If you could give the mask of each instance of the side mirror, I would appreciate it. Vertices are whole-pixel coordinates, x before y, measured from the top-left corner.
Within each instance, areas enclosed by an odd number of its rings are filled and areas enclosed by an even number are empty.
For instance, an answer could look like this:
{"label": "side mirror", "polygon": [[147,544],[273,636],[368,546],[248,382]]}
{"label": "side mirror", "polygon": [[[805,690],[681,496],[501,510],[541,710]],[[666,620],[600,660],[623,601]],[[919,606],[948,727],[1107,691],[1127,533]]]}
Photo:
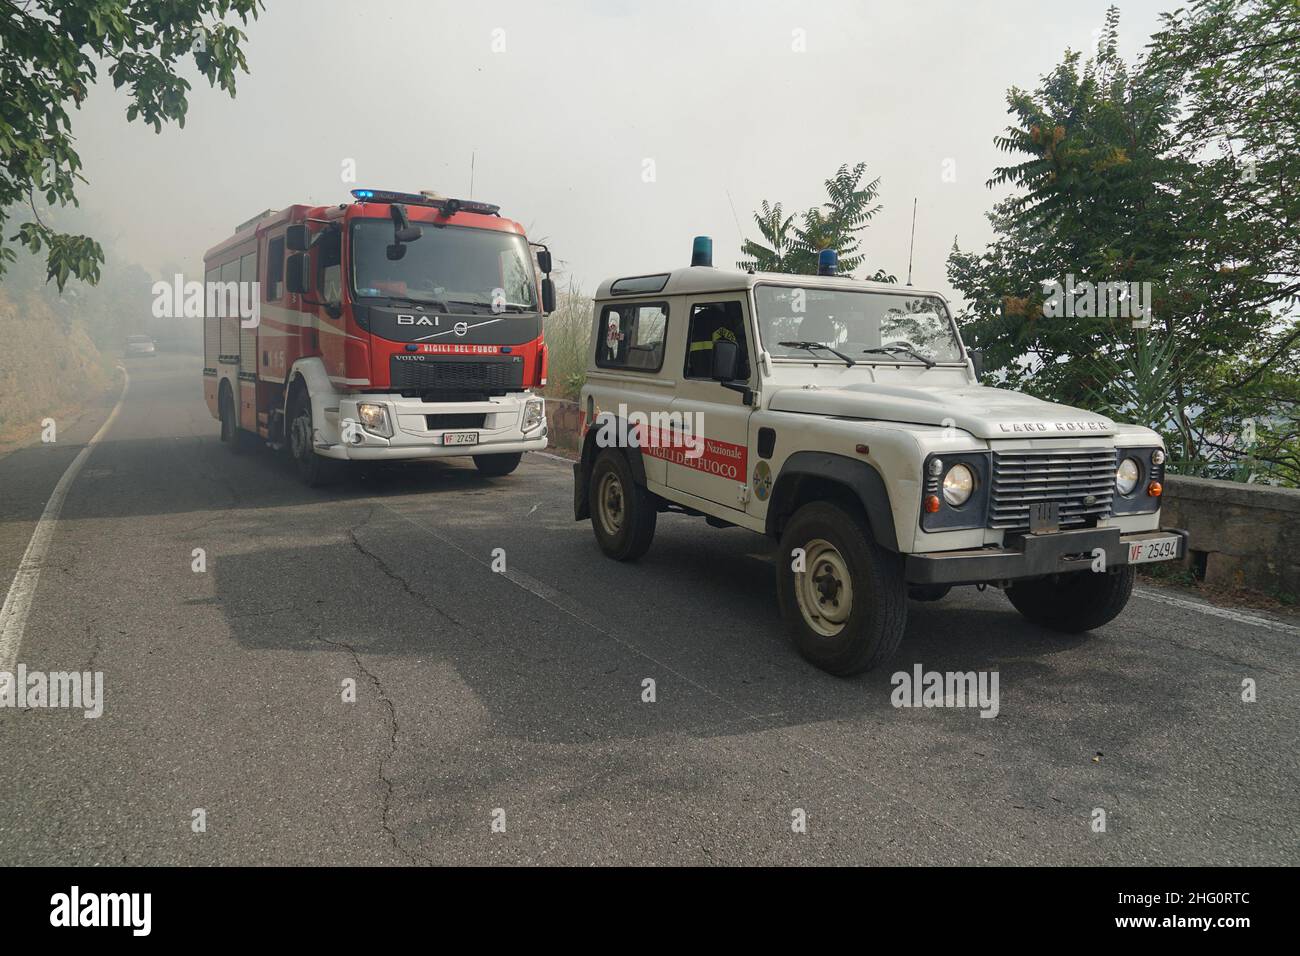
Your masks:
{"label": "side mirror", "polygon": [[734,381],[737,375],[740,353],[737,343],[725,340],[718,340],[713,343],[713,355],[712,378],[723,383]]}
{"label": "side mirror", "polygon": [[291,252],[306,252],[310,246],[310,233],[307,224],[297,224],[288,226],[285,233],[286,247]]}
{"label": "side mirror", "polygon": [[548,276],[542,279],[541,286],[542,310],[544,314],[549,314],[555,311],[556,307],[556,289],[553,281]]}
{"label": "side mirror", "polygon": [[538,266],[541,272],[548,275],[552,272],[552,259],[551,254],[547,248],[540,248],[537,253],[537,260]]}
{"label": "side mirror", "polygon": [[310,258],[305,252],[299,252],[287,256],[285,271],[285,282],[286,290],[292,294],[307,294],[310,289]]}
{"label": "side mirror", "polygon": [[982,351],[978,350],[968,350],[967,353],[970,359],[977,382],[983,378],[984,374],[984,356]]}

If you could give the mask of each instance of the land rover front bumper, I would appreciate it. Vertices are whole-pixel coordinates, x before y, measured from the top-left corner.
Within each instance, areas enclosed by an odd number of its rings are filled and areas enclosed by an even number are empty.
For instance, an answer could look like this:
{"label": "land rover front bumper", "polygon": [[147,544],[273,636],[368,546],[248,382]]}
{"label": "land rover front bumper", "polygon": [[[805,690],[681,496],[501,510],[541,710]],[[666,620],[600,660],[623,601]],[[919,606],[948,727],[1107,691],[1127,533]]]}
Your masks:
{"label": "land rover front bumper", "polygon": [[1131,564],[1180,559],[1187,554],[1187,531],[1170,529],[1124,534],[1117,528],[1090,528],[1038,534],[1028,533],[1009,537],[1004,546],[931,553],[906,555],[905,574],[907,582],[913,584],[952,585],[987,583],[1093,570],[1104,556],[1104,568],[1111,568]]}

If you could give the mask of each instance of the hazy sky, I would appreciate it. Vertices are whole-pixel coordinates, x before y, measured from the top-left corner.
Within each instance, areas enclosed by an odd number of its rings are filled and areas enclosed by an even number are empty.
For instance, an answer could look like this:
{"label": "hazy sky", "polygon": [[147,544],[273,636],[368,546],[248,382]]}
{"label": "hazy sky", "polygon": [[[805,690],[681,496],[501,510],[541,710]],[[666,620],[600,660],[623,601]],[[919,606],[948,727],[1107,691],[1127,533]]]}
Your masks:
{"label": "hazy sky", "polygon": [[[340,202],[358,185],[469,195],[471,154],[476,156],[473,196],[493,202],[543,240],[589,293],[604,277],[688,265],[692,235],[713,235],[718,266],[737,260],[741,234],[756,236],[751,214],[764,197],[795,210],[823,201],[823,183],[841,163],[867,162],[869,176],[880,176],[883,208],[864,235],[867,266],[906,275],[912,196],[918,197],[914,283],[948,290],[944,263],[955,235],[964,248],[979,247],[991,236],[984,214],[1001,194],[984,186],[993,168],[1004,160],[991,141],[1007,124],[1005,93],[1011,85],[1032,88],[1068,47],[1091,50],[1104,17],[1105,0],[1030,2],[827,2],[809,3],[618,0],[614,2],[434,2],[430,0],[270,0],[262,17],[248,27],[248,76],[240,76],[235,100],[195,79],[186,128],[153,129],[124,121],[125,97],[102,83],[75,119],[74,130],[90,184],[81,189],[83,205],[112,247],[154,272],[173,262],[197,273],[203,252],[259,210],[301,202]],[[1136,56],[1173,0],[1121,4],[1122,54]],[[355,160],[357,183],[341,180],[345,160]],[[943,181],[944,160],[952,160],[956,182]],[[653,161],[654,182],[644,182],[647,159]]]}

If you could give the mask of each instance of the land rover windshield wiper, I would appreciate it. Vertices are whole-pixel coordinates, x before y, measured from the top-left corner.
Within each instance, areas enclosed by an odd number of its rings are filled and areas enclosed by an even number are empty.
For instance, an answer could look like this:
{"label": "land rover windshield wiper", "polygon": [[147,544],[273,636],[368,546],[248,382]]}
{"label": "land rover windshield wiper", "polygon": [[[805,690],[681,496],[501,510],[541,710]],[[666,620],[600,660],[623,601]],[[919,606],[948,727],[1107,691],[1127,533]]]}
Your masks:
{"label": "land rover windshield wiper", "polygon": [[905,354],[915,358],[928,368],[932,368],[937,364],[933,359],[921,353],[912,347],[898,344],[893,344],[872,348],[864,349],[862,354]]}
{"label": "land rover windshield wiper", "polygon": [[799,349],[808,351],[819,350],[829,352],[844,361],[849,368],[857,364],[851,357],[832,348],[822,343],[809,341],[782,341],[777,343],[780,347]]}

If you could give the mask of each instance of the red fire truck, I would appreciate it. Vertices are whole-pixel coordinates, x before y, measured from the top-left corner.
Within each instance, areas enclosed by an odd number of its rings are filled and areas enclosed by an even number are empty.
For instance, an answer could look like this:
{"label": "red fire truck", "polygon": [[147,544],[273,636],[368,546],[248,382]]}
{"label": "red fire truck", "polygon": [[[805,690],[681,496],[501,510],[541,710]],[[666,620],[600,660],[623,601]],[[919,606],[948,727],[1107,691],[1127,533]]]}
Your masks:
{"label": "red fire truck", "polygon": [[544,401],[531,390],[546,384],[547,358],[541,319],[555,308],[549,249],[529,242],[520,223],[501,217],[497,205],[431,194],[356,189],[353,202],[327,206],[295,205],[255,217],[205,254],[206,301],[224,301],[212,289],[257,282],[257,306],[251,318],[229,308],[205,309],[204,395],[212,415],[221,421],[221,439],[236,448],[260,439],[290,451],[305,482],[317,485],[336,475],[339,461],[471,456],[481,473],[498,477],[514,470],[524,452],[546,448]]}

